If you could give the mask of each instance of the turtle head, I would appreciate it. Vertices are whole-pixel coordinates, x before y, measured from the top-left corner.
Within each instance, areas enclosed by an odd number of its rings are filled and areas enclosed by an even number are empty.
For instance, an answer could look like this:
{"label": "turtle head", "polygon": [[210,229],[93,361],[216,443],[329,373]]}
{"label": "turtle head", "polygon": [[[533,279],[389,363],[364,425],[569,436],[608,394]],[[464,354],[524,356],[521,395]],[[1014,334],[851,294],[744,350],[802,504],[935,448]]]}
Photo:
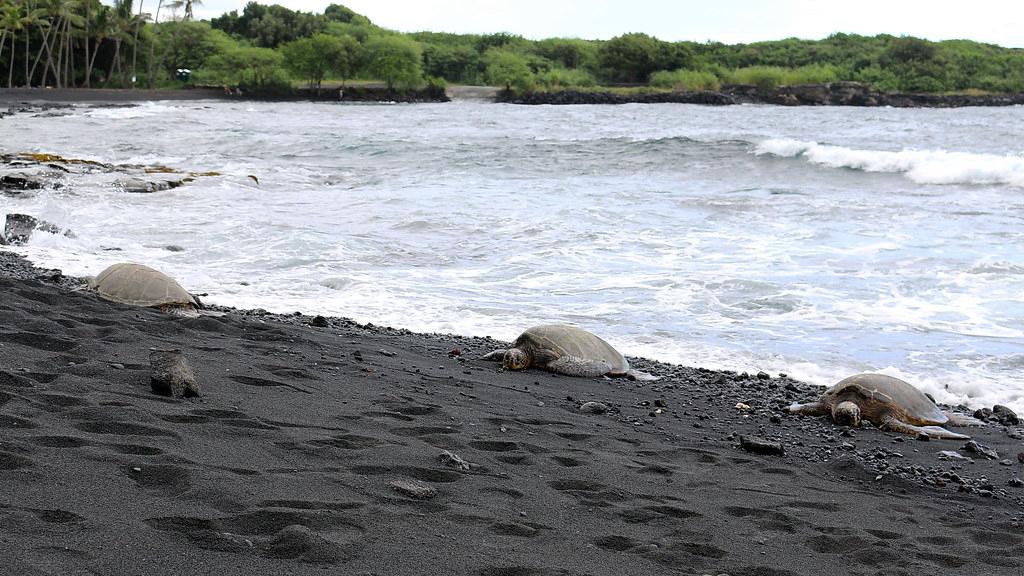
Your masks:
{"label": "turtle head", "polygon": [[522,370],[528,368],[530,364],[530,357],[526,352],[519,348],[510,348],[505,353],[503,359],[503,368],[510,370]]}
{"label": "turtle head", "polygon": [[832,410],[832,415],[833,419],[836,424],[855,427],[859,426],[861,418],[860,409],[856,403],[851,401],[843,401],[834,406]]}

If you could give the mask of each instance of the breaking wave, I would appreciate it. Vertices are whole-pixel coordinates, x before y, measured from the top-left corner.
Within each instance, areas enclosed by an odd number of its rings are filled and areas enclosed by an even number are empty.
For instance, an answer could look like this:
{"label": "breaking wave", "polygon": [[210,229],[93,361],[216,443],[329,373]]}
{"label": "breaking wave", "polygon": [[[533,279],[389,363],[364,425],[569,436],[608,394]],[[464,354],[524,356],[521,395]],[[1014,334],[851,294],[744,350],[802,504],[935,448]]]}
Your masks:
{"label": "breaking wave", "polygon": [[899,151],[872,150],[851,148],[790,139],[769,139],[758,144],[754,152],[758,155],[769,155],[787,158],[804,158],[811,163],[834,168],[845,168],[869,172],[900,173],[916,183],[925,184],[1000,184],[1024,187],[1024,154],[1006,155],[935,150],[904,149]]}

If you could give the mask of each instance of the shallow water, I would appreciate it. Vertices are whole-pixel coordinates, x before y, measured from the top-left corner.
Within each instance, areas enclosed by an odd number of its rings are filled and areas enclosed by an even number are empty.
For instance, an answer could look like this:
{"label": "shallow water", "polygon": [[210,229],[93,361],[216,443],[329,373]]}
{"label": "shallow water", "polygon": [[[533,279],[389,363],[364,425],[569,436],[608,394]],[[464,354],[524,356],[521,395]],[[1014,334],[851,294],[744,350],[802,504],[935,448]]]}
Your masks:
{"label": "shallow water", "polygon": [[11,116],[0,121],[0,152],[44,152],[116,163],[165,164],[182,170],[222,172],[168,192],[135,196],[86,178],[24,198],[0,197],[0,213],[26,212],[75,230],[76,239],[39,233],[23,252],[36,262],[77,275],[94,274],[110,263],[134,259],[168,272],[212,303],[336,315],[421,331],[446,331],[511,339],[530,324],[557,321],[576,323],[598,333],[628,354],[714,368],[785,373],[824,385],[857,371],[881,371],[907,379],[943,401],[1009,405],[1024,412],[1024,143],[1024,108],[936,110],[664,105],[525,107],[467,102],[420,105],[367,105],[164,102],[129,108],[82,108],[60,117]]}

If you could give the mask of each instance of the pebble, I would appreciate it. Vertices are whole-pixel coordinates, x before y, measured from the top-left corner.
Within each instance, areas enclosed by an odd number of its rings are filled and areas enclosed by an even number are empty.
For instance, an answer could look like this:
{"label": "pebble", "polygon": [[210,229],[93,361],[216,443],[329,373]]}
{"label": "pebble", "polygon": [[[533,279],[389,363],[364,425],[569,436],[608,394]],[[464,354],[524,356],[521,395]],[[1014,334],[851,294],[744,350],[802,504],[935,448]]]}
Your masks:
{"label": "pebble", "polygon": [[441,453],[438,458],[440,462],[444,465],[466,471],[470,471],[471,465],[459,456],[447,450]]}
{"label": "pebble", "polygon": [[785,451],[784,446],[779,442],[772,442],[762,438],[750,436],[740,436],[740,444],[741,448],[749,452],[767,455],[784,455]]}
{"label": "pebble", "polygon": [[188,362],[180,350],[176,349],[169,350],[151,349],[150,354],[151,376],[151,388],[153,392],[160,395],[176,397],[200,396],[200,387]]}
{"label": "pebble", "polygon": [[317,315],[311,320],[310,324],[315,327],[328,327],[329,325],[328,321],[325,317],[321,315]]}
{"label": "pebble", "polygon": [[579,407],[579,411],[584,413],[597,414],[602,414],[606,413],[610,409],[605,404],[598,402],[594,401],[590,401],[583,404]]}
{"label": "pebble", "polygon": [[437,495],[437,491],[433,488],[419,483],[402,480],[398,480],[390,482],[390,487],[397,492],[406,496],[417,499],[428,499],[433,498]]}

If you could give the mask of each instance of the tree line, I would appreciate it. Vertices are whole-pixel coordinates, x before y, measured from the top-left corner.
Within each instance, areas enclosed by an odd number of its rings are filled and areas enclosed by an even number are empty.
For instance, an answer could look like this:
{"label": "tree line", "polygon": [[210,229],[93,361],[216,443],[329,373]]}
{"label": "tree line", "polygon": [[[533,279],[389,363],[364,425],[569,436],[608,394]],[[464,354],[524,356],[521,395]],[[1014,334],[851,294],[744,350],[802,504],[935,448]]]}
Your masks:
{"label": "tree line", "polygon": [[332,4],[320,15],[255,2],[208,21],[195,21],[192,11],[199,0],[0,0],[0,85],[74,87],[180,87],[182,68],[191,71],[190,83],[288,89],[295,81],[319,88],[324,81],[379,80],[394,90],[448,82],[500,86],[519,91],[620,85],[682,90],[716,90],[723,84],[752,84],[767,90],[781,85],[844,80],[864,82],[884,92],[1024,92],[1024,51],[964,40],[938,42],[889,35],[865,36],[838,33],[818,41],[794,39],[744,44],[669,42],[641,33],[628,33],[605,41],[564,38],[533,40],[506,33],[480,35],[427,32],[404,34],[382,28],[341,4]]}

